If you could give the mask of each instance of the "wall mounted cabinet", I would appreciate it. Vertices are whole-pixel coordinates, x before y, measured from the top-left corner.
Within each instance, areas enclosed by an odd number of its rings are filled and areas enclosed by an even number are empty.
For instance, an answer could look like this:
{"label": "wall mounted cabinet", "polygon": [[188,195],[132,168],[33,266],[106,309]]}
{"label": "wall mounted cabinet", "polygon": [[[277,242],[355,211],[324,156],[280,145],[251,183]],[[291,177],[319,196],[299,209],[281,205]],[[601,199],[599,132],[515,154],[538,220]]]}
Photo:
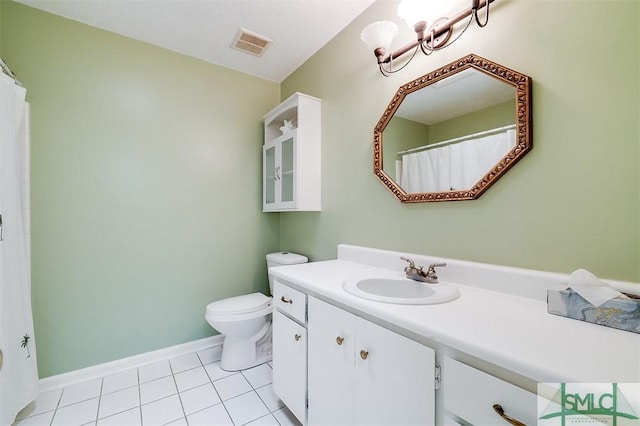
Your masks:
{"label": "wall mounted cabinet", "polygon": [[276,108],[264,116],[263,177],[263,211],[268,212],[293,211],[321,211],[321,103],[320,99],[296,92]]}

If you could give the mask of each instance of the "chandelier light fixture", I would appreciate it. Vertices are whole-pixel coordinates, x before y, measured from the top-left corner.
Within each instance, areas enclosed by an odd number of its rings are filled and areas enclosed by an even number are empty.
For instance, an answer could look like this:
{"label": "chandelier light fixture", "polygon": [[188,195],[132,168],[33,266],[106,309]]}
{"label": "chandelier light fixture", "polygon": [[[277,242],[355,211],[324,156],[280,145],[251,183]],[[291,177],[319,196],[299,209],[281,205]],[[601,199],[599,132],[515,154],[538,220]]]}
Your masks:
{"label": "chandelier light fixture", "polygon": [[[398,7],[398,14],[416,32],[416,40],[407,44],[387,55],[393,40],[399,31],[398,26],[392,21],[378,21],[370,24],[361,32],[361,39],[373,52],[376,57],[380,71],[384,76],[388,76],[403,69],[415,56],[420,49],[425,55],[430,55],[435,51],[444,49],[460,38],[474,20],[481,29],[488,24],[489,16],[489,4],[496,0],[471,0],[470,6],[448,18],[444,17],[436,20],[427,31],[426,17],[429,11],[430,2],[423,0],[402,0]],[[454,25],[466,18],[469,18],[465,26],[456,38],[450,41]],[[394,61],[408,53],[412,56],[399,68],[393,69]],[[482,21],[478,13],[482,8],[486,8],[485,17]]]}

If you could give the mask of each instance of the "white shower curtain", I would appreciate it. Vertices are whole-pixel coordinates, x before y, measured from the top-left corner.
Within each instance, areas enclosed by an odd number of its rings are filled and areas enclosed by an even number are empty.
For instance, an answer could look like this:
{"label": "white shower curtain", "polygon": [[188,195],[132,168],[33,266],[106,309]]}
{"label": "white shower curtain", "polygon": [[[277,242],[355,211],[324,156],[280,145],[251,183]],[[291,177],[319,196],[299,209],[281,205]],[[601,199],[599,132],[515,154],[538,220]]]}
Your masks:
{"label": "white shower curtain", "polygon": [[450,175],[450,187],[459,190],[470,189],[490,170],[495,166],[497,162],[515,146],[515,129],[510,129],[503,132],[492,135],[485,136],[457,144],[453,144],[449,146],[451,170]]}
{"label": "white shower curtain", "polygon": [[402,178],[401,182],[404,190],[409,193],[433,192],[437,192],[449,190],[450,163],[448,147],[439,148],[421,151],[416,153],[403,155]]}
{"label": "white shower curtain", "polygon": [[14,80],[0,72],[0,213],[2,221],[0,228],[0,350],[2,351],[0,369],[0,426],[10,425],[14,421],[16,414],[37,396],[38,388],[38,378],[31,303],[29,227],[29,186],[28,171],[29,139],[28,106],[25,101],[26,90],[15,84]]}
{"label": "white shower curtain", "polygon": [[402,156],[402,172],[401,185],[407,193],[435,192],[470,189],[505,155],[515,146],[515,130],[509,129],[504,132],[477,138],[405,155]]}

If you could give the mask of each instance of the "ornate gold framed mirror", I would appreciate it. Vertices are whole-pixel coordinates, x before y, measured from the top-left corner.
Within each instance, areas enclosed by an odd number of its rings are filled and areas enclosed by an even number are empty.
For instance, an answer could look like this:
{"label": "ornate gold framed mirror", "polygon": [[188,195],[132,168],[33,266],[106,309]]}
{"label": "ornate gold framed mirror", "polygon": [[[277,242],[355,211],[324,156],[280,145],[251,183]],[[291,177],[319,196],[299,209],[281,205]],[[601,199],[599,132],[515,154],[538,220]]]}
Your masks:
{"label": "ornate gold framed mirror", "polygon": [[399,87],[374,129],[374,175],[402,202],[433,202],[477,199],[525,155],[532,149],[532,137],[531,78],[523,74],[476,55],[471,54]]}

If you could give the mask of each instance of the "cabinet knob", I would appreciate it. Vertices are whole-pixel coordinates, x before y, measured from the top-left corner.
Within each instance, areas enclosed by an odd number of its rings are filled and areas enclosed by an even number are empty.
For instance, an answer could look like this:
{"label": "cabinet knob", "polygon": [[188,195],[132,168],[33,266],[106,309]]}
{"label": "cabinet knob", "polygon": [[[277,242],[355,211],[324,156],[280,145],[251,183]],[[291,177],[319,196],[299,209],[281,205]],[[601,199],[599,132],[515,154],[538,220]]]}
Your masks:
{"label": "cabinet knob", "polygon": [[292,300],[288,299],[286,299],[283,295],[280,300],[285,303],[292,304],[293,302]]}
{"label": "cabinet knob", "polygon": [[336,342],[338,345],[342,345],[344,341],[344,338],[339,336],[337,337],[336,338]]}
{"label": "cabinet knob", "polygon": [[299,341],[301,337],[301,335],[295,334],[294,337],[295,341]]}
{"label": "cabinet knob", "polygon": [[506,414],[503,408],[500,404],[494,404],[493,407],[494,411],[504,420],[511,425],[516,426],[526,426],[525,424],[511,417]]}
{"label": "cabinet knob", "polygon": [[368,357],[368,351],[364,350],[361,350],[360,353],[360,357],[364,360],[366,360]]}

